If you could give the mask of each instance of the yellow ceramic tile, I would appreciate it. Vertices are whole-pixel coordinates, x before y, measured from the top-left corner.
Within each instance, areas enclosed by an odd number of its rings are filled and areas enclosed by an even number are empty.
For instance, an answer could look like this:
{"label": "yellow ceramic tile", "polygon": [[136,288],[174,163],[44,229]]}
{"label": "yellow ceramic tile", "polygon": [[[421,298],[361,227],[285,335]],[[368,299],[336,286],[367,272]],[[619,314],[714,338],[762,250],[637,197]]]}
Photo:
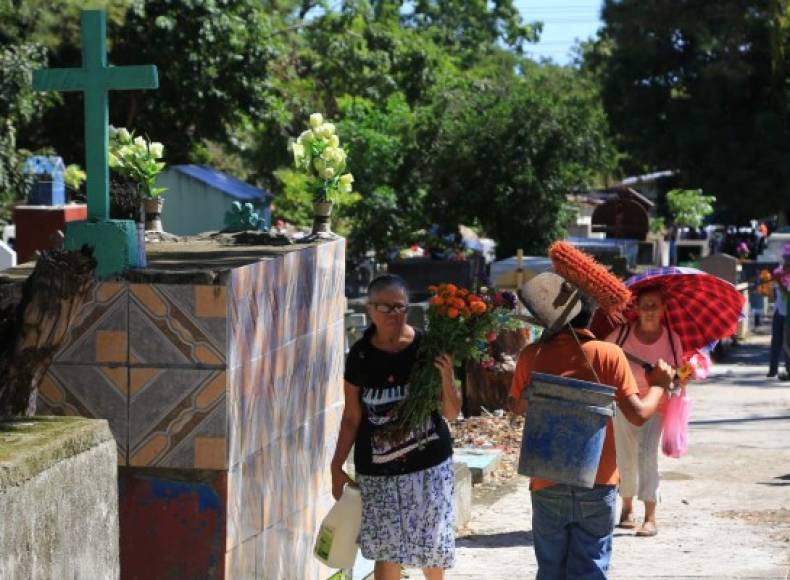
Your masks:
{"label": "yellow ceramic tile", "polygon": [[127,392],[127,367],[101,367],[100,371],[110,382],[119,393],[126,396]]}
{"label": "yellow ceramic tile", "polygon": [[198,409],[203,409],[208,407],[216,401],[225,392],[226,384],[226,375],[224,371],[216,374],[203,388],[194,401]]}
{"label": "yellow ceramic tile", "polygon": [[141,304],[155,316],[164,316],[168,313],[168,308],[167,304],[157,292],[152,285],[142,284],[136,284],[131,286],[132,293]]}
{"label": "yellow ceramic tile", "polygon": [[122,283],[112,282],[99,283],[95,295],[97,301],[102,302],[107,302],[123,290],[124,286]]}
{"label": "yellow ceramic tile", "polygon": [[225,438],[219,438],[197,437],[194,444],[194,449],[195,457],[194,462],[195,468],[202,469],[225,469]]}
{"label": "yellow ceramic tile", "polygon": [[141,389],[147,385],[155,376],[161,372],[160,370],[151,368],[132,368],[130,371],[130,383],[129,387],[130,395],[134,395]]}
{"label": "yellow ceramic tile", "polygon": [[198,362],[204,364],[222,364],[222,360],[213,349],[203,344],[198,344],[194,349],[194,355]]}
{"label": "yellow ceramic tile", "polygon": [[195,312],[196,316],[204,318],[225,318],[227,315],[227,292],[225,286],[195,286]]}
{"label": "yellow ceramic tile", "polygon": [[50,404],[57,404],[65,400],[65,394],[61,388],[57,384],[47,372],[38,387],[39,394]]}
{"label": "yellow ceramic tile", "polygon": [[127,335],[125,331],[118,331],[100,330],[96,332],[96,361],[100,363],[117,362],[127,362]]}
{"label": "yellow ceramic tile", "polygon": [[168,438],[164,435],[159,434],[153,437],[139,449],[130,457],[130,465],[137,466],[142,466],[151,465],[158,455],[164,451],[168,443]]}

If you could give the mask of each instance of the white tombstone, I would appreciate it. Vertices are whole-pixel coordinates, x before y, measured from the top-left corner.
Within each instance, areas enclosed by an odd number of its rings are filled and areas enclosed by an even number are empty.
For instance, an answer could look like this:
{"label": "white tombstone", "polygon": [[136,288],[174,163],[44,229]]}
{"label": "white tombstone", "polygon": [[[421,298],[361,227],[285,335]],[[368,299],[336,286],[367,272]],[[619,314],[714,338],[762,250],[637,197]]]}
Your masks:
{"label": "white tombstone", "polygon": [[0,271],[10,268],[17,266],[17,255],[15,251],[4,242],[5,241],[0,240]]}
{"label": "white tombstone", "polygon": [[11,240],[15,239],[16,235],[15,224],[8,224],[3,227],[2,232],[2,241],[8,244]]}
{"label": "white tombstone", "polygon": [[740,279],[740,274],[742,267],[736,258],[724,253],[720,253],[700,259],[699,268],[700,270],[718,277],[734,285],[738,283]]}
{"label": "white tombstone", "polygon": [[785,245],[790,243],[790,233],[779,233],[775,232],[768,237],[766,241],[766,247],[763,253],[757,257],[757,262],[766,262],[770,263],[775,262],[782,262],[783,258],[782,258]]}

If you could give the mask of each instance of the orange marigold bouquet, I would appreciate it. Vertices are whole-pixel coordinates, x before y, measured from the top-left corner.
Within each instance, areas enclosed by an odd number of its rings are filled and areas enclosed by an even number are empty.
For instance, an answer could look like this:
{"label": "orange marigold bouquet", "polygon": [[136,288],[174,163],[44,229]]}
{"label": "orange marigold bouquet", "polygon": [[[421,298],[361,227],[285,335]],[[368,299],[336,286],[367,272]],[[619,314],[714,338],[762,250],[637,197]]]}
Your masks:
{"label": "orange marigold bouquet", "polygon": [[457,365],[466,360],[480,361],[484,366],[494,363],[489,343],[494,341],[500,331],[517,329],[522,325],[513,316],[518,301],[514,293],[485,287],[476,292],[450,284],[428,287],[431,294],[428,311],[426,335],[420,347],[420,352],[409,382],[409,393],[396,409],[398,421],[393,422],[399,434],[404,435],[425,426],[432,412],[439,409],[439,394],[441,390],[441,379],[433,363],[435,358],[442,354],[450,354]]}

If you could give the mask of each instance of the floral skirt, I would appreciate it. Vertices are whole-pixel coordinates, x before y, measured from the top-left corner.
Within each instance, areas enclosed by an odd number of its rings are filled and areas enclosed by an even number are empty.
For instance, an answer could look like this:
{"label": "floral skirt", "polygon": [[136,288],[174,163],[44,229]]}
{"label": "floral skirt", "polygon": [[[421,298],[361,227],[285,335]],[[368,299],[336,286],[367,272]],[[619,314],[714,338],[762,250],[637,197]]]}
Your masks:
{"label": "floral skirt", "polygon": [[454,509],[454,472],[452,458],[440,464],[418,472],[396,476],[371,476],[359,475],[357,479],[362,495],[362,520],[359,543],[363,556],[370,560],[391,562],[417,568],[437,567],[445,569],[453,567],[455,560]]}

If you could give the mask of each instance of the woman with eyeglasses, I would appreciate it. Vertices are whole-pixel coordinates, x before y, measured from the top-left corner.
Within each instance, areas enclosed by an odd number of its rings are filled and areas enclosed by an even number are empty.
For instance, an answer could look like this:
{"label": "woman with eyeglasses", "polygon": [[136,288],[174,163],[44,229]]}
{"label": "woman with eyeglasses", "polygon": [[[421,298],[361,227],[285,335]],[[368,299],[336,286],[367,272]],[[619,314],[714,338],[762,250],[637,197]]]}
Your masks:
{"label": "woman with eyeglasses", "polygon": [[460,397],[454,385],[453,360],[448,356],[440,356],[433,362],[442,378],[441,413],[436,412],[423,427],[396,441],[382,435],[382,429],[393,420],[393,409],[408,393],[411,370],[416,361],[423,333],[407,324],[408,290],[403,278],[386,275],[375,279],[368,288],[368,313],[372,322],[361,339],[352,346],[347,358],[345,372],[345,405],[335,453],[331,465],[333,497],[340,499],[344,485],[354,483],[342,468],[353,444],[356,482],[361,491],[363,511],[359,542],[363,556],[375,562],[375,580],[399,580],[401,566],[421,568],[427,580],[444,578],[444,570],[453,566],[455,561],[454,518],[454,475],[452,461],[452,443],[447,421],[457,418],[461,407]]}

